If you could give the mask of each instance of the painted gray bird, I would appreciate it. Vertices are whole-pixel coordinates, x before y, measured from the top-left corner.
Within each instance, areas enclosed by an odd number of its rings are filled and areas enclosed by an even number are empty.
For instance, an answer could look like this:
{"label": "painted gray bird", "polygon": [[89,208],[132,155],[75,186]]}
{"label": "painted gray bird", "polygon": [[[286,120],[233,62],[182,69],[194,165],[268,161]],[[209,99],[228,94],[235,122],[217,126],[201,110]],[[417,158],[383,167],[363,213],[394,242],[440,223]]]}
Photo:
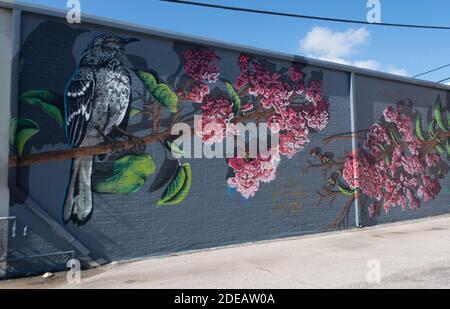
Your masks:
{"label": "painted gray bird", "polygon": [[[65,92],[65,111],[66,137],[69,143],[73,148],[94,146],[100,144],[104,139],[111,140],[111,135],[117,130],[126,129],[131,98],[131,81],[130,74],[123,64],[125,53],[125,45],[139,40],[121,38],[113,35],[98,34],[89,45],[82,56],[79,66],[67,86]],[[94,157],[85,157],[72,160],[70,179],[66,194],[61,216],[65,224],[71,221],[78,224],[84,224],[91,218],[93,207],[92,180]]]}

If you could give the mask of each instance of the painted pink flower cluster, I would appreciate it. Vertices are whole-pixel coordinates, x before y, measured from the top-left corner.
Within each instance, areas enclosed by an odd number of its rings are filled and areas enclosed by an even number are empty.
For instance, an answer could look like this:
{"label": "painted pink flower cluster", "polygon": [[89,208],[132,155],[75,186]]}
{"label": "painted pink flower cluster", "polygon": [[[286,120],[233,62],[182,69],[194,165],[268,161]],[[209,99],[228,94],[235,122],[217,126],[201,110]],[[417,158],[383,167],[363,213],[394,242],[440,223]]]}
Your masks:
{"label": "painted pink flower cluster", "polygon": [[191,90],[186,96],[186,98],[195,103],[202,103],[205,97],[210,94],[210,89],[206,84],[202,83],[198,83],[193,86]]}
{"label": "painted pink flower cluster", "polygon": [[[381,124],[374,124],[368,133],[364,145],[364,150],[349,154],[343,168],[343,178],[351,189],[357,189],[367,196],[376,200],[369,208],[369,214],[372,216],[376,214],[379,207],[383,207],[386,213],[393,207],[401,206],[404,210],[408,207],[412,209],[420,208],[422,198],[424,202],[434,200],[441,190],[440,182],[431,176],[431,169],[439,163],[441,159],[437,154],[431,152],[421,157],[421,143],[414,135],[412,131],[412,123],[409,116],[401,114],[400,110],[389,107],[384,112],[384,117],[389,126]],[[395,142],[390,131],[399,132],[396,139],[401,139]],[[386,151],[389,147],[392,151]]]}
{"label": "painted pink flower cluster", "polygon": [[240,66],[241,72],[239,76],[237,77],[235,85],[238,90],[242,90],[244,87],[248,87],[249,93],[254,96],[261,98],[261,104],[267,109],[273,108],[277,111],[284,109],[289,105],[289,100],[293,93],[292,88],[289,83],[281,81],[282,74],[276,73],[272,73],[264,66],[251,60],[251,58],[247,55],[241,55],[238,60],[238,65]]}
{"label": "painted pink flower cluster", "polygon": [[241,73],[240,74],[237,78],[235,84],[236,88],[240,91],[241,90],[249,84],[250,76],[250,71],[249,73],[250,65],[250,57],[247,55],[243,54],[242,53],[238,59],[238,64],[240,68]]}
{"label": "painted pink flower cluster", "polygon": [[276,72],[272,74],[266,67],[252,60],[249,56],[244,54],[239,57],[238,62],[241,72],[236,81],[236,88],[241,89],[248,87],[249,94],[261,99],[261,105],[266,109],[274,109],[274,114],[269,118],[268,125],[274,133],[280,133],[280,153],[291,159],[296,154],[301,151],[310,140],[308,136],[311,128],[320,131],[328,125],[329,119],[329,106],[323,95],[323,85],[321,81],[310,81],[308,86],[304,95],[306,102],[300,106],[293,107],[292,103],[296,96],[300,96],[305,92],[304,79],[305,75],[301,69],[300,64],[293,63],[290,69],[290,81],[283,81],[282,75]]}
{"label": "painted pink flower cluster", "polygon": [[364,143],[364,147],[369,150],[371,155],[375,156],[379,155],[382,151],[381,146],[387,146],[391,145],[389,134],[389,130],[385,127],[384,127],[379,124],[374,124],[370,129],[365,142]]}
{"label": "painted pink flower cluster", "polygon": [[268,109],[272,108],[276,111],[281,111],[289,105],[289,100],[293,93],[292,87],[288,83],[281,81],[281,74],[275,73],[270,74],[267,68],[258,63],[254,63],[254,74],[250,76],[250,84],[249,93],[255,97],[262,96],[261,102],[262,106]]}
{"label": "painted pink flower cluster", "polygon": [[306,92],[305,97],[309,102],[313,102],[314,104],[318,104],[322,102],[324,100],[323,91],[323,85],[322,81],[311,81],[309,87],[308,87]]}
{"label": "painted pink flower cluster", "polygon": [[[247,90],[250,95],[260,100],[262,107],[267,110],[273,110],[273,114],[268,120],[268,125],[273,133],[279,134],[280,143],[277,149],[278,154],[271,157],[287,156],[290,160],[305,147],[310,140],[309,135],[312,129],[320,131],[326,127],[329,121],[329,106],[323,94],[323,85],[321,81],[310,81],[305,91],[305,76],[299,64],[293,63],[289,71],[289,78],[284,78],[279,72],[270,72],[268,68],[253,60],[250,56],[243,54],[238,58],[238,64],[240,68],[240,75],[236,78],[235,87],[240,91]],[[269,182],[275,179],[276,169],[260,169],[260,164],[272,159],[265,159],[260,158],[253,160],[234,159],[228,162],[233,169],[235,176],[229,179],[229,185],[235,188],[246,198],[253,197],[259,188],[261,182]],[[298,99],[303,99],[301,104],[293,104]]]}
{"label": "painted pink flower cluster", "polygon": [[249,159],[237,158],[229,159],[228,164],[233,170],[234,176],[228,179],[228,186],[235,189],[242,194],[243,197],[247,199],[254,197],[259,190],[261,183],[269,183],[276,179],[276,173],[279,157],[274,153],[266,157],[261,155],[257,158]]}
{"label": "painted pink flower cluster", "polygon": [[301,114],[307,121],[307,125],[311,128],[320,131],[324,130],[328,124],[330,116],[329,111],[329,106],[328,102],[323,99],[323,93],[321,99],[317,101],[313,101],[308,104],[304,104],[302,107]]}
{"label": "painted pink flower cluster", "polygon": [[290,69],[290,78],[295,84],[293,87],[294,92],[298,95],[302,95],[303,94],[305,89],[304,82],[304,76],[305,76],[301,68],[298,64],[293,64]]}
{"label": "painted pink flower cluster", "polygon": [[218,65],[216,62],[220,59],[213,50],[201,49],[196,50],[188,49],[185,53],[185,65],[184,65],[187,76],[196,81],[206,81],[210,83],[216,82],[219,78],[220,74]]}
{"label": "painted pink flower cluster", "polygon": [[385,109],[384,113],[384,117],[386,121],[386,122],[395,124],[398,130],[402,133],[404,140],[405,141],[409,143],[414,141],[413,140],[415,139],[413,135],[412,128],[412,123],[411,118],[407,115],[402,115],[400,112],[400,106],[398,106],[396,110],[394,107],[389,107]]}
{"label": "painted pink flower cluster", "polygon": [[234,116],[231,102],[227,98],[221,97],[216,99],[209,97],[206,97],[201,106],[202,113],[201,118],[201,122],[196,124],[196,132],[197,136],[201,137],[204,142],[208,144],[221,143],[229,131],[234,134],[238,134],[234,129],[234,125],[230,123]]}
{"label": "painted pink flower cluster", "polygon": [[307,121],[300,112],[293,108],[287,108],[270,117],[267,124],[274,134],[280,133],[280,143],[279,148],[280,154],[287,156],[290,160],[296,154],[303,150],[306,144],[310,141],[308,136],[309,134],[309,129],[307,125]]}
{"label": "painted pink flower cluster", "polygon": [[[259,189],[261,183],[268,183],[274,180],[276,176],[276,167],[282,154],[290,159],[304,149],[305,145],[310,141],[309,134],[312,130],[322,130],[327,126],[329,119],[329,106],[323,95],[323,85],[321,81],[310,81],[305,90],[305,76],[299,64],[293,64],[287,78],[277,72],[272,72],[265,66],[255,61],[250,56],[242,54],[239,58],[240,75],[236,78],[235,87],[240,93],[247,93],[259,100],[260,105],[256,107],[274,111],[268,121],[269,128],[280,136],[280,143],[269,157],[265,157],[259,154],[257,158],[237,158],[228,160],[228,164],[233,170],[234,176],[228,179],[229,186],[234,188],[246,198],[253,197]],[[194,102],[201,103],[202,119],[201,123],[196,125],[196,133],[206,143],[211,144],[222,142],[228,133],[239,134],[237,127],[231,122],[235,116],[231,100],[223,97],[217,98],[211,98],[209,87],[202,81],[216,81],[219,75],[217,66],[211,63],[218,59],[212,51],[198,50],[194,51],[188,50],[186,54],[186,71],[188,76],[197,81],[186,98]],[[250,103],[241,105],[240,112],[245,114],[255,109],[255,105]],[[295,104],[296,100],[300,102]]]}
{"label": "painted pink flower cluster", "polygon": [[299,66],[300,65],[293,64],[290,69],[290,77],[292,81],[296,82],[300,81],[304,78],[304,74]]}
{"label": "painted pink flower cluster", "polygon": [[289,107],[274,114],[269,121],[269,126],[279,125],[280,129],[280,151],[282,155],[286,155],[290,159],[296,154],[303,150],[306,144],[310,141],[309,137],[310,129],[314,129],[320,131],[327,127],[329,120],[329,104],[324,100],[316,102],[308,102],[303,104],[298,108],[293,108]]}

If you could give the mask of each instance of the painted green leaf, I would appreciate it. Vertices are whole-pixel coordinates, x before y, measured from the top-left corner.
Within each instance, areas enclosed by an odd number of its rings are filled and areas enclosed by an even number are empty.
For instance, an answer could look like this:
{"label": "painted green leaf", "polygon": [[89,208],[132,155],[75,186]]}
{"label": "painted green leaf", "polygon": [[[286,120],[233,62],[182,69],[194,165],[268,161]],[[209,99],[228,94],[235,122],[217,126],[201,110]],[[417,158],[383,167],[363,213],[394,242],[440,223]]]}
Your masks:
{"label": "painted green leaf", "polygon": [[162,197],[158,203],[158,205],[165,205],[165,203],[174,197],[182,188],[186,179],[186,174],[185,169],[181,166],[179,166],[176,174],[164,192]]}
{"label": "painted green leaf", "polygon": [[435,133],[436,125],[436,120],[432,120],[429,125],[428,128],[431,139],[435,139],[436,137],[436,131]]}
{"label": "painted green leaf", "polygon": [[167,205],[177,205],[181,203],[185,199],[189,193],[192,181],[192,176],[190,164],[185,164],[184,166],[180,166],[177,173],[172,181],[167,188],[162,197],[158,203],[158,206]]}
{"label": "painted green leaf", "polygon": [[178,97],[172,89],[167,85],[163,83],[158,83],[156,77],[151,73],[144,71],[136,71],[137,75],[144,84],[149,93],[161,104],[167,108],[167,109],[173,113],[177,112]]}
{"label": "painted green leaf", "polygon": [[170,88],[170,87],[165,84],[159,84],[154,90],[152,93],[153,97],[161,104],[167,108],[170,112],[175,113],[177,112],[178,97]]}
{"label": "painted green leaf", "polygon": [[435,119],[440,129],[446,132],[448,132],[448,129],[445,123],[442,111],[442,108],[440,96],[438,96],[434,107],[434,111]]}
{"label": "painted green leaf", "polygon": [[40,129],[37,123],[29,119],[21,118],[13,118],[10,123],[9,142],[11,146],[15,148],[19,156],[23,155],[23,151],[26,144],[34,135],[38,133]]}
{"label": "painted green leaf", "polygon": [[150,187],[148,192],[151,193],[155,192],[159,190],[168,184],[175,176],[178,170],[179,166],[180,165],[178,160],[172,160],[166,157],[166,158],[163,165],[158,169],[158,173]]}
{"label": "painted green leaf", "polygon": [[148,154],[142,154],[140,155],[126,155],[115,161],[112,169],[107,172],[98,172],[95,178],[94,192],[102,194],[129,194],[138,192],[144,185],[147,178],[155,172],[155,166],[152,157]]}
{"label": "painted green leaf", "polygon": [[422,116],[423,115],[419,114],[416,120],[416,134],[418,138],[422,141],[423,141],[427,140],[425,138],[423,129],[422,124]]}
{"label": "painted green leaf", "polygon": [[385,159],[384,159],[386,164],[389,166],[391,163],[392,159],[391,155],[387,154],[385,157]]}
{"label": "painted green leaf", "polygon": [[170,151],[174,154],[178,154],[176,155],[183,157],[185,156],[185,153],[174,143],[172,141],[166,140],[165,143],[165,145],[169,151]]}
{"label": "painted green leaf", "polygon": [[337,186],[340,192],[345,195],[348,196],[354,196],[355,192],[352,190],[346,187],[341,184],[338,184]]}
{"label": "painted green leaf", "polygon": [[27,103],[35,106],[39,106],[43,111],[55,119],[60,126],[63,127],[63,118],[60,109],[56,105],[60,97],[56,94],[48,91],[42,90],[33,90],[25,93],[21,96],[21,100]]}
{"label": "painted green leaf", "polygon": [[18,118],[13,118],[12,120],[11,118],[9,129],[9,144],[10,146],[14,146],[18,128],[18,124],[19,120]]}
{"label": "painted green leaf", "polygon": [[396,130],[397,129],[391,128],[390,129],[390,134],[392,139],[396,145],[399,145],[400,144],[400,140],[398,136],[398,134]]}
{"label": "painted green leaf", "polygon": [[139,78],[144,84],[147,90],[151,93],[153,92],[156,87],[157,87],[158,83],[154,75],[148,72],[144,71],[136,71],[136,73]]}
{"label": "painted green leaf", "polygon": [[445,153],[445,151],[442,145],[438,144],[437,144],[435,148],[439,155],[441,155]]}
{"label": "painted green leaf", "polygon": [[184,201],[188,195],[189,194],[192,182],[192,177],[191,168],[189,164],[187,164],[182,167],[185,171],[186,175],[186,179],[184,184],[181,190],[171,199],[165,202],[165,205],[177,205]]}
{"label": "painted green leaf", "polygon": [[224,82],[227,88],[227,90],[231,98],[231,99],[233,106],[233,111],[235,116],[236,116],[240,113],[241,109],[241,99],[237,92],[231,83],[225,80]]}
{"label": "painted green leaf", "polygon": [[133,107],[133,108],[130,109],[129,113],[129,117],[133,117],[138,115],[142,113],[142,110]]}
{"label": "painted green leaf", "polygon": [[19,131],[17,134],[16,141],[16,145],[17,151],[20,157],[23,153],[23,151],[26,144],[33,136],[39,132],[39,130],[35,129],[26,129]]}

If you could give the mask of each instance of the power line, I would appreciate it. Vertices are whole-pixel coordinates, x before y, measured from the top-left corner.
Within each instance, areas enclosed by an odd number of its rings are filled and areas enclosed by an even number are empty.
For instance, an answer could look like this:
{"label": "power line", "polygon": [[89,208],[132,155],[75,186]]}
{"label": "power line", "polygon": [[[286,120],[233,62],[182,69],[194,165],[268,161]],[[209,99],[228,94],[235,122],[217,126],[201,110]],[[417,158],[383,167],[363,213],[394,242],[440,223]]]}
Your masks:
{"label": "power line", "polygon": [[227,10],[271,15],[289,17],[305,19],[310,19],[326,21],[346,23],[360,24],[378,26],[398,27],[409,28],[431,29],[440,30],[450,30],[450,27],[446,26],[417,25],[409,24],[383,23],[370,23],[366,21],[333,18],[314,16],[303,15],[262,10],[220,5],[205,3],[188,1],[180,0],[161,0],[159,1],[181,4],[197,6],[220,9]]}
{"label": "power line", "polygon": [[437,82],[438,83],[442,83],[446,81],[450,80],[450,76],[449,78],[447,78]]}
{"label": "power line", "polygon": [[439,70],[440,70],[444,68],[446,68],[450,66],[450,64],[448,64],[443,66],[430,70],[425,72],[417,75],[415,76],[412,77],[415,78],[431,73]]}

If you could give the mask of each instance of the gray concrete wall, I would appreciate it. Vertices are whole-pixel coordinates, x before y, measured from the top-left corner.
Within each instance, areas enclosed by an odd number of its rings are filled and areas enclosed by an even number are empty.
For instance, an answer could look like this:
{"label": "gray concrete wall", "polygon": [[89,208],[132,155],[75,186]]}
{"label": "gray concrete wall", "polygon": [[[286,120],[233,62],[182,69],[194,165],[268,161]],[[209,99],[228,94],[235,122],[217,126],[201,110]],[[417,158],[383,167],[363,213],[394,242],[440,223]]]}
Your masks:
{"label": "gray concrete wall", "polygon": [[[11,10],[3,9],[0,8],[0,95],[0,218],[6,218],[9,214],[9,201],[8,178],[9,140],[9,131],[11,91],[12,36],[12,14]],[[8,220],[4,219],[0,219],[0,277],[4,276],[6,263],[1,261],[6,259],[8,234]]]}

